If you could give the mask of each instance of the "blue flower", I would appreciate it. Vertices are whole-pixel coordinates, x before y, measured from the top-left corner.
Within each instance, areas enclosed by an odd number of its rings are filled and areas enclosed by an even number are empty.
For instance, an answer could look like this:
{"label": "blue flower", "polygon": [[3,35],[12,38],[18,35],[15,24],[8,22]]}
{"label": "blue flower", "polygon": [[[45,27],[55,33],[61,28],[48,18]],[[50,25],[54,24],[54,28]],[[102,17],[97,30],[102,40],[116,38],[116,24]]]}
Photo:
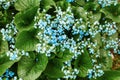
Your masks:
{"label": "blue flower", "polygon": [[15,52],[10,58],[10,60],[15,60],[18,56]]}
{"label": "blue flower", "polygon": [[2,80],[2,77],[0,77],[0,80]]}
{"label": "blue flower", "polygon": [[9,71],[9,76],[12,77],[13,77],[15,73],[11,71]]}
{"label": "blue flower", "polygon": [[73,2],[75,0],[67,0],[67,2]]}

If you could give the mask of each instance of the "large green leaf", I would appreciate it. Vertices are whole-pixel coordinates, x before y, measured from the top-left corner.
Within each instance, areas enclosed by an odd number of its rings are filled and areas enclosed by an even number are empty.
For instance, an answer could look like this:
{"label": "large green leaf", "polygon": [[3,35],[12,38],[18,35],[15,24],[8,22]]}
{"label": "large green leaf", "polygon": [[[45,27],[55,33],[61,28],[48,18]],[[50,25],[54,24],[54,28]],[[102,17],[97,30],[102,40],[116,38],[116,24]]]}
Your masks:
{"label": "large green leaf", "polygon": [[70,4],[64,0],[65,1],[59,1],[56,3],[58,7],[59,6],[60,6],[62,10],[66,10],[68,7],[69,5],[70,7]]}
{"label": "large green leaf", "polygon": [[[60,60],[62,62],[64,62],[72,59],[73,55],[73,53],[72,53],[67,49],[63,52],[56,55],[60,58],[57,59]],[[59,55],[60,55],[60,56],[59,57]]]}
{"label": "large green leaf", "polygon": [[52,9],[52,6],[56,7],[56,5],[54,1],[52,0],[41,0],[41,5],[40,3],[41,8],[46,10],[46,11],[50,9],[51,7]]}
{"label": "large green leaf", "polygon": [[7,41],[3,41],[2,38],[2,34],[0,34],[0,54],[5,52],[8,51],[8,45]]}
{"label": "large green leaf", "polygon": [[101,13],[96,13],[92,14],[92,15],[90,19],[90,22],[93,23],[96,21],[99,21],[101,18]]}
{"label": "large green leaf", "polygon": [[38,78],[45,69],[47,65],[48,61],[48,58],[44,55],[46,54],[37,54],[36,56],[34,52],[30,52],[30,56],[29,57],[23,56],[19,62],[18,63],[18,76],[24,79],[25,80],[34,80]]}
{"label": "large green leaf", "polygon": [[38,7],[35,7],[31,8],[25,11],[17,13],[15,16],[15,17],[14,21],[16,26],[19,31],[22,30],[26,30],[27,28],[27,30],[33,27],[34,19],[35,16],[37,12]]}
{"label": "large green leaf", "polygon": [[85,11],[83,7],[73,7],[73,12],[76,18],[83,18],[84,21],[87,21],[88,20],[87,16],[88,15],[84,13],[86,13],[86,9]]}
{"label": "large green leaf", "polygon": [[50,60],[48,64],[44,73],[49,77],[52,78],[59,78],[64,76],[64,74],[61,69],[63,65],[63,64],[60,60],[56,59],[52,59],[54,60]]}
{"label": "large green leaf", "polygon": [[16,45],[15,43],[16,48],[20,49],[21,50],[30,51],[34,51],[36,47],[36,44],[40,41],[35,37],[36,35],[36,30],[30,30],[28,31],[23,31],[19,33],[16,40]]}
{"label": "large green leaf", "polygon": [[75,1],[76,5],[83,6],[85,5],[85,1],[83,0],[77,0]]}
{"label": "large green leaf", "polygon": [[7,41],[1,41],[0,49],[0,53],[4,53],[4,52],[8,51],[8,45]]}
{"label": "large green leaf", "polygon": [[97,50],[102,46],[102,42],[101,35],[102,34],[98,33],[94,36],[96,37],[91,37],[93,42],[97,42],[97,46],[93,48],[96,50]]}
{"label": "large green leaf", "polygon": [[82,77],[86,77],[87,75],[88,69],[91,69],[92,67],[92,62],[90,58],[89,54],[86,49],[84,49],[84,53],[83,53],[79,56],[78,57],[75,61],[74,66],[75,64],[75,67],[79,69],[79,73],[78,76]]}
{"label": "large green leaf", "polygon": [[15,62],[19,61],[20,57],[13,61],[14,60],[9,60],[9,57],[4,53],[3,52],[0,56],[0,77],[6,70],[6,69],[10,68]]}
{"label": "large green leaf", "polygon": [[40,0],[17,0],[17,3],[16,1],[15,6],[16,10],[21,11],[26,10],[33,7],[39,6],[40,2]]}
{"label": "large green leaf", "polygon": [[117,32],[113,34],[112,34],[109,39],[110,40],[115,40],[116,42],[116,38],[117,39],[119,34]]}
{"label": "large green leaf", "polygon": [[94,0],[94,3],[93,1],[89,2],[84,5],[84,9],[91,12],[92,10],[93,13],[97,13],[99,11],[100,7],[97,1]]}
{"label": "large green leaf", "polygon": [[113,64],[112,57],[113,56],[110,56],[108,51],[103,49],[100,49],[100,58],[98,58],[98,62],[102,65],[102,69],[105,70],[110,70],[112,67],[112,62]]}
{"label": "large green leaf", "polygon": [[105,14],[106,17],[113,20],[115,22],[119,23],[120,21],[120,4],[116,6],[112,6],[101,9],[100,11]]}
{"label": "large green leaf", "polygon": [[110,71],[105,71],[104,75],[99,78],[95,79],[90,79],[93,80],[120,80],[120,71],[112,70]]}

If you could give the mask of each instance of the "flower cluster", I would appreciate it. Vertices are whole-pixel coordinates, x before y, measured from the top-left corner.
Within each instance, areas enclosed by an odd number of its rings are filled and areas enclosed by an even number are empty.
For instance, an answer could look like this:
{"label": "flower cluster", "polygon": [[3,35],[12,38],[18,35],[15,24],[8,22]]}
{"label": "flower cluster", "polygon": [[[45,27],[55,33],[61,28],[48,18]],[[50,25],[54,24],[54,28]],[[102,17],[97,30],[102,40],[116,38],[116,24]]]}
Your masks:
{"label": "flower cluster", "polygon": [[101,76],[105,73],[104,72],[101,68],[101,65],[94,65],[93,69],[89,69],[88,72],[88,78],[92,78],[96,79],[96,78]]}
{"label": "flower cluster", "polygon": [[8,9],[10,6],[16,2],[16,0],[9,0],[11,1],[5,0],[0,0],[0,6],[4,8],[4,9]]}
{"label": "flower cluster", "polygon": [[5,73],[1,76],[0,75],[0,80],[12,80],[10,79],[15,80],[24,80],[21,78],[17,78],[17,75],[16,77],[14,72],[9,70],[8,68]]}
{"label": "flower cluster", "polygon": [[88,50],[91,55],[93,68],[92,69],[88,69],[88,78],[96,78],[101,76],[105,73],[104,72],[102,69],[103,66],[99,63],[98,64],[98,60],[97,59],[101,57],[100,54],[101,54],[99,49],[95,50],[96,46],[97,48],[97,43],[90,42],[88,45]]}
{"label": "flower cluster", "polygon": [[9,79],[14,77],[15,75],[15,73],[11,71],[8,69],[7,69],[5,73],[3,74],[5,75],[0,76],[0,80],[3,80],[3,78],[6,78],[6,80],[10,80]]}
{"label": "flower cluster", "polygon": [[[34,24],[35,29],[39,29],[41,31],[39,31],[37,36],[39,39],[39,44],[36,45],[36,51],[40,53],[46,53],[47,57],[48,56],[52,55],[50,54],[51,52],[56,53],[60,52],[58,51],[63,51],[63,53],[66,49],[70,51],[70,53],[72,53],[74,54],[72,58],[73,59],[77,59],[78,55],[80,55],[82,52],[84,55],[84,48],[87,48],[88,52],[90,55],[92,59],[93,68],[88,70],[88,77],[91,78],[96,78],[102,76],[104,73],[102,69],[103,66],[99,63],[98,64],[97,58],[101,57],[100,52],[100,46],[104,46],[104,48],[102,49],[106,50],[111,48],[115,51],[118,51],[119,53],[118,44],[118,39],[114,40],[108,40],[108,37],[110,37],[116,33],[118,29],[115,22],[109,22],[105,21],[105,23],[101,24],[100,25],[99,21],[95,21],[92,25],[89,21],[86,23],[85,24],[82,18],[76,19],[75,19],[70,7],[65,11],[62,11],[59,7],[57,11],[56,9],[56,16],[52,17],[51,15],[47,14],[40,16],[40,19],[35,18],[38,22]],[[71,60],[64,63],[68,66],[64,66],[62,69],[65,75],[64,78],[75,78],[75,76],[79,73],[79,69],[77,74],[73,71],[75,70],[71,68],[70,69],[72,60]],[[99,41],[95,40],[95,41],[93,40],[98,34],[101,42],[101,45]],[[110,51],[108,55],[112,54],[110,53]],[[76,74],[73,74],[74,72]],[[71,72],[72,74],[70,74]]]}
{"label": "flower cluster", "polygon": [[6,53],[8,57],[9,55],[10,59],[11,60],[15,60],[20,58],[18,57],[22,55],[29,56],[29,53],[24,51],[25,50],[20,51],[16,48],[15,50],[11,50]]}
{"label": "flower cluster", "polygon": [[2,37],[4,41],[7,41],[8,43],[9,49],[6,53],[8,57],[9,55],[10,59],[10,60],[14,60],[18,58],[18,55],[24,55],[28,56],[29,54],[30,53],[23,51],[25,50],[19,51],[15,46],[15,40],[14,36],[17,34],[18,30],[17,31],[15,24],[14,26],[14,21],[10,22],[12,23],[6,25],[6,28],[2,28],[0,31],[1,32],[3,37]]}
{"label": "flower cluster", "polygon": [[18,31],[17,30],[14,24],[14,21],[10,22],[12,23],[6,25],[6,29],[4,28],[3,27],[0,31],[2,33],[3,39],[3,40],[8,42],[10,44],[10,48],[11,50],[15,48],[14,43],[15,45],[15,40],[13,36],[17,34]]}
{"label": "flower cluster", "polygon": [[[48,56],[52,52],[56,53],[56,47],[59,47],[59,51],[65,51],[65,49],[69,49],[70,51],[70,52],[74,53],[74,57],[77,57],[77,55],[81,54],[81,48],[76,47],[82,44],[78,43],[80,41],[84,38],[83,37],[88,35],[88,33],[84,31],[85,26],[82,22],[82,18],[78,19],[75,19],[72,12],[71,13],[71,9],[70,7],[65,11],[67,12],[64,12],[60,9],[62,8],[58,8],[56,16],[53,19],[50,14],[45,14],[45,15],[42,19],[40,18],[38,22],[38,23],[35,24],[35,28],[41,29],[40,30],[40,31],[37,36],[39,39],[40,43],[35,46],[37,46],[36,51],[42,53],[46,53]],[[75,39],[76,34],[77,36]],[[84,25],[81,25],[82,24]]]}
{"label": "flower cluster", "polygon": [[66,61],[64,66],[62,68],[63,73],[64,71],[65,76],[62,78],[69,79],[76,79],[77,76],[79,72],[79,70],[75,68],[73,70],[71,66],[71,61]]}
{"label": "flower cluster", "polygon": [[113,4],[115,7],[117,5],[118,1],[119,0],[98,0],[98,3],[103,7],[109,6]]}
{"label": "flower cluster", "polygon": [[106,35],[110,36],[116,33],[118,29],[118,27],[117,27],[115,22],[111,22],[105,21],[106,22],[102,25],[99,25],[99,30],[104,34],[108,34]]}

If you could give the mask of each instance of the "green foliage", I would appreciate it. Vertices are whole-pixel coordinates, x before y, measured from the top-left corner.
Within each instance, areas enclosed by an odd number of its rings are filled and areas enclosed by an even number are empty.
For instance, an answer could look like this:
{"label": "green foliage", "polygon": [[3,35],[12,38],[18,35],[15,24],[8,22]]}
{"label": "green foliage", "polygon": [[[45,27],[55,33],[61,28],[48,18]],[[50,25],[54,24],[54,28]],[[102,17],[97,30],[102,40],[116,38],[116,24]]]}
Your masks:
{"label": "green foliage", "polygon": [[61,60],[59,61],[64,62],[72,59],[73,53],[69,53],[71,52],[68,50],[63,51],[65,52],[61,52],[56,55],[57,57],[58,55],[58,60]]}
{"label": "green foliage", "polygon": [[85,5],[85,1],[83,0],[76,0],[76,5],[79,6],[77,5],[84,6]]}
{"label": "green foliage", "polygon": [[47,12],[50,8],[55,7],[56,7],[56,5],[54,1],[52,0],[42,0],[40,5],[43,10],[44,8]]}
{"label": "green foliage", "polygon": [[44,74],[51,78],[57,78],[65,76],[63,75],[65,74],[61,71],[63,64],[60,60],[56,59],[53,59],[49,61],[47,66],[44,72]]}
{"label": "green foliage", "polygon": [[19,62],[18,63],[18,76],[24,79],[25,80],[34,80],[38,78],[45,69],[47,65],[48,61],[48,58],[44,55],[46,54],[37,54],[33,52],[30,52],[30,56],[29,57],[23,56]]}
{"label": "green foliage", "polygon": [[95,23],[93,22],[98,21],[101,19],[101,13],[93,13],[92,15],[92,12],[90,18],[91,16],[90,20],[91,18],[91,23]]}
{"label": "green foliage", "polygon": [[98,33],[95,35],[96,36],[92,38],[93,43],[94,42],[97,42],[98,45],[95,47],[95,50],[97,50],[102,46],[102,42],[101,35],[102,34]]}
{"label": "green foliage", "polygon": [[4,53],[3,53],[1,54],[0,55],[0,76],[2,76],[2,75],[6,70],[7,69],[11,67],[14,63],[19,61],[20,60],[20,56],[17,60],[12,61],[8,59],[10,58]]}
{"label": "green foliage", "polygon": [[76,18],[83,18],[85,22],[86,21],[89,19],[87,17],[86,10],[82,7],[73,7],[73,12]]}
{"label": "green foliage", "polygon": [[75,67],[79,69],[80,70],[78,76],[81,77],[86,77],[87,75],[88,68],[89,69],[93,68],[92,67],[92,62],[90,57],[89,54],[86,49],[84,49],[84,53],[83,53],[79,56],[78,57],[75,61],[74,63]]}
{"label": "green foliage", "polygon": [[100,62],[102,65],[102,69],[106,71],[106,70],[110,70],[111,69],[113,64],[111,63],[113,63],[112,58],[109,54],[108,51],[104,50],[105,49],[100,49],[100,56],[102,57],[98,58]]}
{"label": "green foliage", "polygon": [[115,22],[119,23],[120,21],[119,17],[120,19],[120,14],[119,16],[120,12],[120,4],[116,5],[118,6],[113,6],[112,4],[111,8],[107,7],[100,10],[103,14],[104,13],[107,18],[111,19]]}
{"label": "green foliage", "polygon": [[36,30],[32,30],[30,31],[24,31],[18,34],[17,38],[16,39],[16,45],[15,43],[16,47],[16,48],[27,51],[34,51],[36,47],[37,42],[38,44],[38,39],[36,37]]}
{"label": "green foliage", "polygon": [[8,43],[7,42],[2,40],[2,35],[0,33],[0,54],[5,52],[8,51]]}
{"label": "green foliage", "polygon": [[21,30],[19,31],[23,30],[26,30],[31,28],[35,25],[33,25],[34,21],[33,21],[37,11],[38,7],[33,7],[31,8],[26,10],[18,13],[15,15],[15,22],[17,29]]}
{"label": "green foliage", "polygon": [[64,0],[65,1],[58,1],[56,4],[56,5],[61,7],[63,9],[61,10],[65,10],[69,7],[67,6],[70,6],[70,4]]}
{"label": "green foliage", "polygon": [[[16,10],[20,11],[24,11],[33,7],[38,7],[40,4],[40,0],[17,0],[17,3],[16,1],[15,6]],[[28,15],[27,14],[27,16],[28,16]]]}
{"label": "green foliage", "polygon": [[[120,71],[112,70],[110,71],[105,71],[104,75],[102,77],[98,78],[97,80],[105,80],[103,79],[110,80],[119,80],[120,78]],[[93,80],[95,80],[97,79],[93,79],[90,79]]]}

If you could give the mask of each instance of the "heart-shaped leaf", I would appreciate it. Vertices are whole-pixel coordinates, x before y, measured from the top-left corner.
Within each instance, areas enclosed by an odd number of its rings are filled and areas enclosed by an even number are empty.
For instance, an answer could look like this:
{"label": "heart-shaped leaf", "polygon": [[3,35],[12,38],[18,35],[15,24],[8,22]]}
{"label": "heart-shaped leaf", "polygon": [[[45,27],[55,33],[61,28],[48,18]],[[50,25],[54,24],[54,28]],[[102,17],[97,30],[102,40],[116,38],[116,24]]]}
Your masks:
{"label": "heart-shaped leaf", "polygon": [[33,7],[39,6],[40,4],[40,0],[17,0],[17,3],[16,1],[15,6],[16,10],[21,11],[23,11]]}
{"label": "heart-shaped leaf", "polygon": [[17,13],[15,16],[15,17],[14,21],[16,26],[19,31],[23,30],[27,30],[34,26],[33,24],[34,22],[34,18],[37,12],[38,7],[33,7],[25,11]]}
{"label": "heart-shaped leaf", "polygon": [[21,50],[30,51],[34,51],[36,47],[36,44],[40,41],[35,37],[36,35],[36,30],[30,30],[28,31],[23,31],[19,33],[16,40],[16,45],[15,43],[16,48],[20,49]]}
{"label": "heart-shaped leaf", "polygon": [[0,34],[0,54],[5,52],[8,51],[8,45],[7,41],[3,41],[2,38],[2,34]]}
{"label": "heart-shaped leaf", "polygon": [[34,52],[30,52],[29,54],[30,56],[29,57],[23,56],[19,62],[18,63],[18,76],[24,79],[25,80],[34,80],[38,78],[45,69],[47,65],[48,61],[48,58],[44,55],[46,54],[37,54],[36,56]]}
{"label": "heart-shaped leaf", "polygon": [[104,71],[104,75],[99,78],[95,79],[90,79],[93,80],[120,80],[120,71],[112,70],[110,71]]}
{"label": "heart-shaped leaf", "polygon": [[[115,22],[119,23],[120,21],[120,4],[116,5],[118,6],[113,6],[112,4],[112,6],[101,9],[100,11],[105,14],[106,17],[113,20]],[[111,7],[111,8],[110,9],[110,7]]]}
{"label": "heart-shaped leaf", "polygon": [[83,18],[84,21],[87,21],[88,20],[87,15],[86,13],[85,15],[86,10],[82,7],[73,7],[73,12],[76,18]]}
{"label": "heart-shaped leaf", "polygon": [[113,64],[112,58],[109,54],[109,51],[102,49],[100,49],[100,58],[97,59],[99,59],[98,62],[102,65],[102,69],[105,70],[110,70],[112,67],[112,62]]}
{"label": "heart-shaped leaf", "polygon": [[[70,51],[66,49],[64,52],[63,52],[56,55],[60,58],[57,59],[60,60],[62,62],[64,62],[72,59],[73,55],[73,53],[70,53]],[[61,53],[61,57],[59,57],[59,56]]]}
{"label": "heart-shaped leaf", "polygon": [[0,56],[0,77],[6,70],[6,69],[10,68],[14,63],[20,60],[20,57],[13,61],[14,60],[9,60],[9,57],[4,53],[3,52]]}
{"label": "heart-shaped leaf", "polygon": [[78,57],[75,61],[74,66],[75,64],[75,67],[79,69],[79,73],[78,76],[82,77],[86,77],[87,75],[88,69],[91,69],[92,67],[92,62],[90,58],[89,54],[86,49],[84,49],[84,53],[83,53],[79,56]]}
{"label": "heart-shaped leaf", "polygon": [[44,73],[49,77],[52,78],[59,78],[64,76],[64,74],[61,69],[63,65],[63,63],[57,59],[52,59],[54,60],[50,60],[48,64]]}
{"label": "heart-shaped leaf", "polygon": [[54,1],[52,0],[42,0],[40,5],[43,10],[44,8],[47,12],[52,6],[56,7],[56,5]]}

